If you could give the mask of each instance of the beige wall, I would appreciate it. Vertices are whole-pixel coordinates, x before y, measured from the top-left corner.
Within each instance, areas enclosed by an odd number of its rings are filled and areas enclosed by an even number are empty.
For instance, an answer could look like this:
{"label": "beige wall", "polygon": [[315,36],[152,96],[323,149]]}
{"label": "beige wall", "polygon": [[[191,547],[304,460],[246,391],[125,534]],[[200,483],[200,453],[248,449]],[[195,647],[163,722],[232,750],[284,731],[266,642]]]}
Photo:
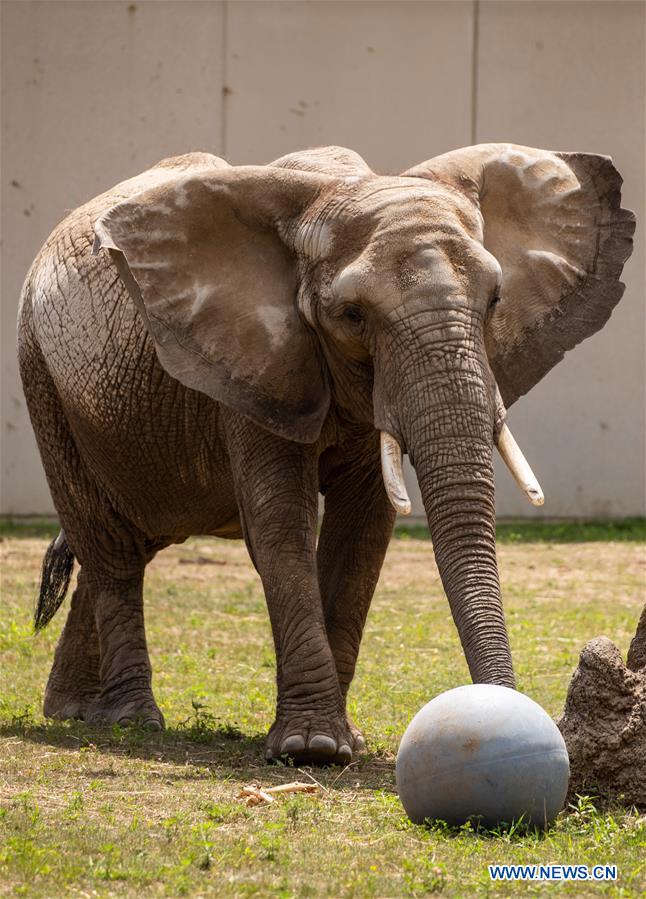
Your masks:
{"label": "beige wall", "polygon": [[[2,6],[2,364],[2,512],[9,515],[51,511],[17,376],[14,347],[17,298],[24,274],[43,240],[66,210],[164,156],[199,148],[226,155],[232,163],[263,162],[296,148],[325,143],[345,144],[361,152],[376,170],[398,170],[443,151],[477,141],[506,140],[564,150],[591,150],[611,154],[625,177],[625,201],[644,223],[644,3],[638,2],[310,2],[140,2],[57,2],[4,2]],[[511,411],[510,420],[546,491],[544,515],[642,515],[646,510],[644,478],[644,245],[640,226],[635,254],[626,269],[627,293],[605,330],[574,352]],[[498,473],[498,506],[503,515],[532,514],[505,472]]]}
{"label": "beige wall", "polygon": [[[632,2],[482,3],[479,22],[476,141],[504,140],[565,150],[586,150],[610,154],[624,177],[624,205],[636,211],[638,224],[634,252],[624,271],[626,294],[604,329],[572,352],[510,412],[510,423],[534,464],[546,494],[545,515],[613,515],[645,514],[646,506],[644,473],[646,385],[644,330],[645,125],[644,4]],[[514,515],[525,513],[524,500],[506,474],[499,477],[498,501],[501,512]]]}

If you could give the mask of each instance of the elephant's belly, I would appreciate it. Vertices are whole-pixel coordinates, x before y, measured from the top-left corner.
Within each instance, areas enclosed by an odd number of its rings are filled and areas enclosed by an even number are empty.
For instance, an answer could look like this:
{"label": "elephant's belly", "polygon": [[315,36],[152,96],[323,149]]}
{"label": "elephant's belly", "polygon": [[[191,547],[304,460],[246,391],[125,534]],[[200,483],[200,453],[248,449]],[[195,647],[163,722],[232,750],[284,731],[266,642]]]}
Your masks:
{"label": "elephant's belly", "polygon": [[241,537],[240,524],[231,468],[217,404],[206,396],[184,388],[165,375],[154,391],[139,401],[131,400],[123,411],[124,421],[109,427],[86,420],[81,439],[95,478],[102,484],[115,503],[139,529],[152,538],[166,535],[182,538],[199,533],[230,537]]}
{"label": "elephant's belly", "polygon": [[209,534],[236,539],[242,536],[237,505],[229,462],[216,434],[188,429],[158,443],[149,440],[148,432],[143,434],[133,427],[131,439],[123,442],[116,434],[110,439],[103,435],[104,442],[100,450],[88,430],[84,435],[82,444],[93,443],[91,451],[83,454],[94,478],[110,497],[112,503],[125,517],[150,538],[169,537],[181,539],[194,534]]}
{"label": "elephant's belly", "polygon": [[183,421],[166,428],[159,423],[154,437],[141,419],[132,423],[127,440],[120,431],[98,432],[86,426],[79,442],[84,457],[93,477],[107,493],[116,508],[150,538],[169,537],[182,539],[193,534],[209,534],[236,539],[242,536],[230,465],[217,425],[217,409],[211,411],[211,420],[203,421],[199,429]]}

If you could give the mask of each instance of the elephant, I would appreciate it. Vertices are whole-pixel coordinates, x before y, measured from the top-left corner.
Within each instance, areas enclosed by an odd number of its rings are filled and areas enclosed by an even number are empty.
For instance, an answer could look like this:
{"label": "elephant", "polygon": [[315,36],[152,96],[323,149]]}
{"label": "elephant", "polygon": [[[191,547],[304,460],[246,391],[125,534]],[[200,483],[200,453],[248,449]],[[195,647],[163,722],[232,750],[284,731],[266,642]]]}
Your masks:
{"label": "elephant", "polygon": [[[203,151],[169,158],[75,210],[53,231],[27,274],[19,315],[19,362],[28,408],[61,528],[45,555],[34,626],[45,626],[64,599],[75,560],[81,566],[46,688],[43,713],[49,717],[162,728],[165,721],[154,699],[143,612],[144,568],[159,550],[198,534],[244,540],[263,584],[276,652],[277,704],[265,751],[267,760],[346,764],[366,741],[345,710],[364,625],[397,514],[411,511],[401,468],[406,452],[416,472],[441,579],[474,683],[515,684],[496,559],[493,454],[496,445],[532,503],[542,503],[541,489],[506,424],[506,409],[535,385],[570,349],[603,326],[624,291],[619,275],[631,251],[635,215],[620,207],[621,178],[608,156],[548,151],[499,142],[450,151],[396,175],[377,175],[356,152],[336,146],[295,152],[266,165],[236,166]],[[319,493],[325,498],[319,534]]]}

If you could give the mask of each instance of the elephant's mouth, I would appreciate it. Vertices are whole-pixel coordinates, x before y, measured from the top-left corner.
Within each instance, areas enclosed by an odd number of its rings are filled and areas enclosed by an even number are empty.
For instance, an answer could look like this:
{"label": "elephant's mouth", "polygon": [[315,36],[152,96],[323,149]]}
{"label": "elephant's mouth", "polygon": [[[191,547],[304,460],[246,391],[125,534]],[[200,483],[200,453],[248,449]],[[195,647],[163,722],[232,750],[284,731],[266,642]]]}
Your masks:
{"label": "elephant's mouth", "polygon": [[[493,439],[501,456],[520,488],[534,506],[542,506],[544,502],[544,495],[539,483],[530,466],[507,425],[504,422]],[[382,474],[386,491],[392,505],[399,514],[406,515],[411,514],[412,506],[403,477],[402,456],[402,449],[397,439],[386,431],[381,430],[381,460]]]}

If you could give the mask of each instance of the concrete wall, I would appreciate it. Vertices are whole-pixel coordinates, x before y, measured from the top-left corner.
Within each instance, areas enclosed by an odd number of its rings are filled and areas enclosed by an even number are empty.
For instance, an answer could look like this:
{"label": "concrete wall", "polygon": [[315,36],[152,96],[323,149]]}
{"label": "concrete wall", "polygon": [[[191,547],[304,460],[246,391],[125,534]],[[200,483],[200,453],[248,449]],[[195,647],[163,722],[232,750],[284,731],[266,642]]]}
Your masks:
{"label": "concrete wall", "polygon": [[[1,511],[5,514],[47,513],[52,509],[32,436],[16,369],[14,345],[17,301],[22,280],[41,243],[66,210],[167,155],[200,148],[224,155],[233,163],[264,162],[296,148],[329,142],[358,149],[375,169],[396,171],[435,154],[477,141],[502,140],[566,150],[592,150],[612,155],[625,178],[625,202],[644,223],[644,7],[642,2],[317,2],[213,2],[128,0],[19,2],[5,1],[2,5],[2,412]],[[498,473],[498,504],[501,515],[626,515],[646,512],[644,476],[644,242],[640,225],[635,253],[625,271],[627,293],[605,330],[574,352],[512,410],[510,421],[549,498],[542,513],[531,512],[504,470]]]}

